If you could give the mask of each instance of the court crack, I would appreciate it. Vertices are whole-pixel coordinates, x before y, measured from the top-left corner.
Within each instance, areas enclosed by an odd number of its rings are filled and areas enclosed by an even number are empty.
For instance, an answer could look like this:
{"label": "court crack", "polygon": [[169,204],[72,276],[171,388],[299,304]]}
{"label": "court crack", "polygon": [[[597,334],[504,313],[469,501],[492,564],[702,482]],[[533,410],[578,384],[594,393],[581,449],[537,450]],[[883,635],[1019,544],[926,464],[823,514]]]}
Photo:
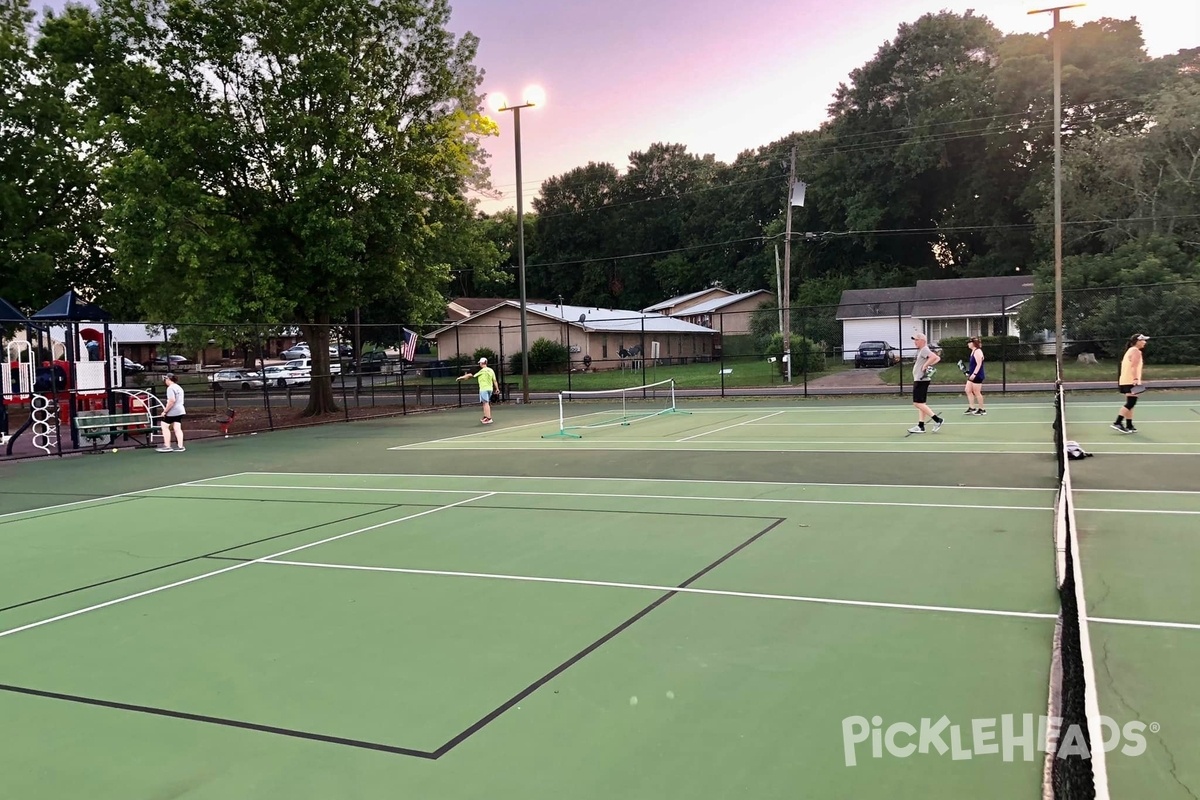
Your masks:
{"label": "court crack", "polygon": [[[1100,662],[1106,676],[1109,689],[1123,706],[1133,712],[1135,719],[1143,722],[1143,715],[1122,693],[1117,687],[1117,683],[1109,664],[1110,653],[1108,641],[1106,639],[1102,646]],[[1198,795],[1185,783],[1179,778],[1177,761],[1171,749],[1167,745],[1163,737],[1158,735],[1157,740],[1160,747],[1165,754],[1169,762],[1169,773],[1172,779],[1194,800],[1200,800],[1200,795]]]}

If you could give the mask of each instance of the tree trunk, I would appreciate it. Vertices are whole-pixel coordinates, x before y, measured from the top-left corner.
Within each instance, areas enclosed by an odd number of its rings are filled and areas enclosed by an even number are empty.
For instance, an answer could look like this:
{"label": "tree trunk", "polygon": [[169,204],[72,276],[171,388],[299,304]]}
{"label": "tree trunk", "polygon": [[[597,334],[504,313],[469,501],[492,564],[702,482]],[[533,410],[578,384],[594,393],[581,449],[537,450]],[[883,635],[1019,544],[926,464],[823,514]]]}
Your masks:
{"label": "tree trunk", "polygon": [[309,345],[312,366],[309,402],[302,416],[309,417],[333,413],[340,411],[334,399],[331,377],[329,346],[329,334],[330,328],[326,321],[318,321],[318,324],[304,324],[300,326]]}

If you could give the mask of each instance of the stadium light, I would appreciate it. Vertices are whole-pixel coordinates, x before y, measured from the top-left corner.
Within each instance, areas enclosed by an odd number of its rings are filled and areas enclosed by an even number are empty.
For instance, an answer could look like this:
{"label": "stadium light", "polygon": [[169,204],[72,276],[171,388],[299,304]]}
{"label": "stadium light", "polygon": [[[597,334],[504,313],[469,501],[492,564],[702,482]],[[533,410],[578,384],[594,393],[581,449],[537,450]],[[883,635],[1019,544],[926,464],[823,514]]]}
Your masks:
{"label": "stadium light", "polygon": [[545,104],[546,93],[540,86],[529,86],[524,90],[521,104],[510,105],[507,97],[501,93],[490,93],[489,98],[493,110],[500,112],[512,111],[514,120],[516,179],[516,200],[520,312],[522,363],[522,403],[529,404],[529,378],[527,308],[523,224],[523,207],[520,111],[525,108],[539,107]]}

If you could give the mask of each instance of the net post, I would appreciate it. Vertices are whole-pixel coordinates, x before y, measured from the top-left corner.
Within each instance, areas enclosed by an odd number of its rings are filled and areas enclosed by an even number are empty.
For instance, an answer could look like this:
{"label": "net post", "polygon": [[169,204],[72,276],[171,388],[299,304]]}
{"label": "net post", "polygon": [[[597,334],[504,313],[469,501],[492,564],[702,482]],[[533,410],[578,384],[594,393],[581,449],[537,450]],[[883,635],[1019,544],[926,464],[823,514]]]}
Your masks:
{"label": "net post", "polygon": [[544,439],[558,438],[581,439],[581,435],[570,432],[566,430],[565,421],[564,398],[564,392],[560,391],[558,395],[559,407],[559,420],[560,418],[559,430],[553,433],[544,434],[540,437]]}

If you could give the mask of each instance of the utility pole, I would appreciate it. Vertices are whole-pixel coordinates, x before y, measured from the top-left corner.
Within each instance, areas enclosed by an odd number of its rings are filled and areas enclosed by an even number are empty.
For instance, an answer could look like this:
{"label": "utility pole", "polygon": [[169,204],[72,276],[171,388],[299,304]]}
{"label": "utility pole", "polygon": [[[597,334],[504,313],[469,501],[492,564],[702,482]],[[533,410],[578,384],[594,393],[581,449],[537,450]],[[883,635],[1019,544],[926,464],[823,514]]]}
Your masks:
{"label": "utility pole", "polygon": [[1053,84],[1054,122],[1054,242],[1056,377],[1058,381],[1062,381],[1063,350],[1062,242],[1061,152],[1061,55],[1060,14],[1062,10],[1080,7],[1084,4],[1073,4],[1027,12],[1031,14],[1052,13],[1053,23],[1050,35],[1052,41],[1054,76]]}
{"label": "utility pole", "polygon": [[784,357],[787,363],[787,380],[789,384],[792,379],[792,365],[790,345],[790,307],[792,212],[792,193],[796,175],[796,147],[792,146],[790,156],[789,177],[787,182],[785,238],[784,247],[783,274],[781,293],[783,300],[782,316],[783,320],[783,339]]}

